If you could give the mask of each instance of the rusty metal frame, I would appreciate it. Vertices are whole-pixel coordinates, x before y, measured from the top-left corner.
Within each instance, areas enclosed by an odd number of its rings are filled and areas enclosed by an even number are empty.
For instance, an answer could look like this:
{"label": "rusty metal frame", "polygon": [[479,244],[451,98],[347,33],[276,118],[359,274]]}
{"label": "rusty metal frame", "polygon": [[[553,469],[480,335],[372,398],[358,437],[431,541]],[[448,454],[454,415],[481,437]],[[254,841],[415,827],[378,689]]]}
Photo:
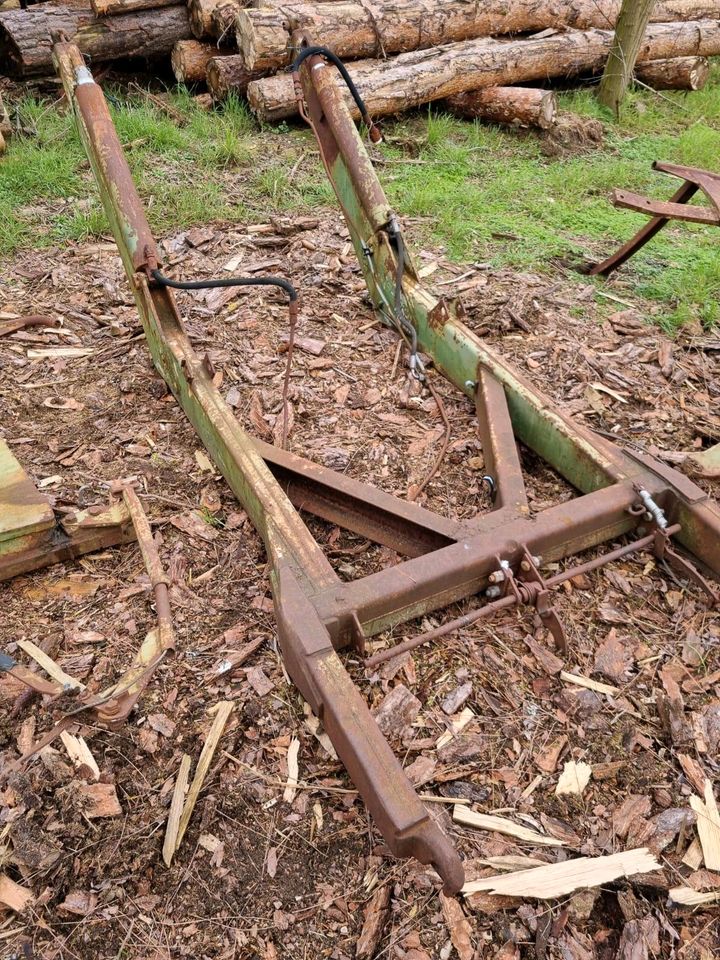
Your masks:
{"label": "rusty metal frame", "polygon": [[[692,167],[658,162],[652,164],[654,170],[682,179],[683,183],[668,201],[657,201],[628,191],[614,190],[610,201],[617,207],[652,215],[649,222],[607,259],[591,266],[587,271],[590,276],[608,276],[626,262],[670,222],[674,220],[720,226],[720,174]],[[711,207],[689,206],[689,201],[701,190],[711,202]]]}
{"label": "rusty metal frame", "polygon": [[[391,850],[398,856],[413,856],[436,867],[448,891],[457,891],[463,883],[463,865],[453,845],[426,812],[337,653],[349,645],[362,652],[368,637],[452,602],[498,589],[508,605],[531,603],[545,619],[551,611],[549,587],[537,570],[537,557],[559,559],[633,532],[636,540],[609,553],[608,559],[649,547],[694,579],[715,601],[714,587],[671,545],[671,535],[716,575],[720,574],[720,509],[704,492],[681,475],[650,458],[629,453],[573,421],[461,322],[458,307],[430,295],[409,263],[403,279],[403,304],[417,331],[419,345],[442,373],[476,404],[485,457],[498,488],[494,509],[465,522],[445,518],[248,436],[213,384],[210,370],[192,348],[170,290],[152,284],[151,273],[161,260],[128,170],[102,94],[73,45],[57,43],[54,56],[124,262],[153,360],[261,535],[267,551],[280,644],[288,672],[321,721]],[[333,75],[322,57],[309,57],[302,69],[306,105],[329,177],[342,208],[371,295],[381,317],[391,319],[398,246],[387,228],[395,219]],[[318,516],[391,547],[409,559],[357,581],[341,582],[295,508]],[[532,448],[583,495],[532,516],[525,493],[516,445],[518,440]],[[583,566],[591,570],[605,561],[601,558]]]}

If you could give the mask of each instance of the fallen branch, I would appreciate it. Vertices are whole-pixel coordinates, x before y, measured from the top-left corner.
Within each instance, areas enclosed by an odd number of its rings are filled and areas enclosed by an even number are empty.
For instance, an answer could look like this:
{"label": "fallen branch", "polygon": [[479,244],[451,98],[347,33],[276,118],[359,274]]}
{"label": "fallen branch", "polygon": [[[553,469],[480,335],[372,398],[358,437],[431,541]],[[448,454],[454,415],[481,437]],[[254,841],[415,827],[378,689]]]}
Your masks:
{"label": "fallen branch", "polygon": [[43,315],[29,315],[0,323],[0,337],[8,335],[28,327],[36,326],[47,327],[55,327],[59,326],[59,321],[55,318]]}

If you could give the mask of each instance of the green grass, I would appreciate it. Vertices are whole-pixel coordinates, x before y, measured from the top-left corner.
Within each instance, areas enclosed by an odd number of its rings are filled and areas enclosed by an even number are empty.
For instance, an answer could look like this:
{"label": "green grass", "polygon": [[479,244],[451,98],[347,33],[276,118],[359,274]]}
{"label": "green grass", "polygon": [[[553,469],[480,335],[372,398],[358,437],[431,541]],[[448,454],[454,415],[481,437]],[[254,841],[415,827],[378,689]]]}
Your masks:
{"label": "green grass", "polygon": [[[716,67],[709,87],[699,93],[659,95],[640,89],[628,96],[620,123],[609,122],[588,90],[561,95],[561,108],[604,120],[607,132],[604,145],[555,159],[544,156],[538,136],[455,119],[433,109],[385,124],[386,142],[380,149],[380,174],[391,201],[402,215],[421,218],[420,240],[444,246],[449,256],[463,262],[488,261],[497,266],[549,272],[561,261],[600,258],[633,233],[645,218],[610,206],[607,196],[616,185],[666,199],[677,185],[649,169],[654,158],[717,169],[720,152],[720,68]],[[187,121],[181,126],[146,101],[117,90],[110,91],[113,117],[154,230],[161,234],[212,221],[257,222],[276,212],[308,211],[314,204],[334,204],[307,132],[298,127],[259,132],[243,103],[233,99],[213,114],[202,111],[182,88],[170,100]],[[28,247],[55,246],[109,233],[72,119],[54,106],[27,99],[18,106],[23,125],[35,135],[14,139],[0,167],[0,257]],[[717,297],[720,290],[720,258],[715,254],[716,232],[699,226],[679,225],[666,230],[623,272],[632,292],[657,304],[657,319],[669,329],[697,319],[708,326],[718,321]]]}

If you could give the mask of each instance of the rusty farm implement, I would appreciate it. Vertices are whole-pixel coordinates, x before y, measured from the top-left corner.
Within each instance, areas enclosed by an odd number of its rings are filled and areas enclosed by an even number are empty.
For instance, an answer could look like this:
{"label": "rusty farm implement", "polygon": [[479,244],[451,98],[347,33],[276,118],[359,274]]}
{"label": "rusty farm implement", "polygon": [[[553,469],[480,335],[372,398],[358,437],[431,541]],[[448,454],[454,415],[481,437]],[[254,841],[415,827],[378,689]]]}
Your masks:
{"label": "rusty farm implement", "polygon": [[[405,341],[414,375],[430,382],[420,358],[423,354],[476,408],[488,482],[493,492],[492,509],[462,521],[444,517],[249,436],[213,384],[213,369],[194,349],[185,329],[153,238],[100,89],[75,46],[58,41],[53,53],[111,224],[155,364],[261,536],[267,551],[280,645],[288,673],[320,719],[392,852],[433,864],[450,892],[461,888],[465,873],[458,853],[418,798],[340,658],[344,648],[364,656],[367,638],[463,599],[474,598],[469,613],[367,660],[369,665],[510,607],[535,610],[562,650],[567,640],[553,605],[553,587],[567,578],[639,551],[650,551],[717,603],[717,590],[709,578],[720,575],[720,508],[702,489],[661,462],[611,442],[574,421],[464,325],[460,306],[435,297],[422,286],[403,238],[400,221],[388,203],[352,117],[336,67],[348,83],[342,66],[327,49],[306,47],[295,62],[295,94],[316,136],[327,174],[338,198],[376,311]],[[303,521],[299,509],[387,546],[407,559],[356,581],[342,582]],[[517,446],[518,442],[532,450],[579,492],[576,497],[534,514],[528,503]],[[608,542],[612,547],[547,579],[541,573],[542,562],[567,558]],[[378,136],[351,81],[349,89],[375,140]],[[268,279],[288,293],[294,320],[294,291],[286,281]]]}

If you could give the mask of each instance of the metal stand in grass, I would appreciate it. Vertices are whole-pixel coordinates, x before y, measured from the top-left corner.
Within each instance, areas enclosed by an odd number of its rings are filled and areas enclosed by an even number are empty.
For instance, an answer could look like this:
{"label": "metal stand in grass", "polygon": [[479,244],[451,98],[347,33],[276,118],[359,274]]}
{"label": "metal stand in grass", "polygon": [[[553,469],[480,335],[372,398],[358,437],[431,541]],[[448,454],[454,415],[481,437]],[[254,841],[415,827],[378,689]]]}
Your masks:
{"label": "metal stand in grass", "polygon": [[[628,241],[606,259],[587,268],[588,275],[608,277],[625,263],[669,223],[676,221],[697,223],[709,226],[720,226],[720,174],[697,168],[654,161],[653,170],[679,178],[683,182],[668,201],[657,200],[623,190],[614,190],[610,201],[614,206],[650,215],[651,219]],[[720,477],[720,443],[692,455],[692,464],[698,474],[708,477]],[[690,201],[699,191],[703,192],[710,202],[709,206],[690,205]]]}
{"label": "metal stand in grass", "polygon": [[[390,848],[397,856],[413,856],[436,867],[448,892],[461,888],[465,876],[459,855],[416,794],[338,654],[347,647],[363,658],[367,638],[464,598],[489,597],[470,614],[443,627],[446,633],[502,609],[517,608],[535,611],[563,650],[566,636],[552,604],[552,585],[635,551],[650,551],[700,587],[713,604],[718,595],[695,564],[677,551],[680,543],[713,573],[720,576],[720,508],[698,487],[657,460],[622,449],[576,422],[464,325],[459,306],[433,296],[420,282],[397,217],[389,205],[336,81],[337,58],[327,50],[308,47],[296,61],[296,92],[317,139],[324,165],[340,204],[378,316],[403,337],[419,379],[438,376],[421,368],[419,351],[431,357],[437,369],[476,407],[488,477],[495,492],[492,509],[465,520],[444,517],[247,435],[214,384],[212,370],[196,353],[186,332],[171,289],[157,280],[161,257],[133,185],[102,94],[73,45],[61,43],[54,47],[55,60],[125,265],[153,360],[260,534],[267,550],[280,645],[287,671],[319,718]],[[342,582],[295,507],[389,547],[408,559],[353,582]],[[582,494],[533,516],[528,502],[517,447],[518,440],[532,449]],[[617,539],[611,551],[545,581],[540,570],[543,560],[557,560]],[[378,138],[352,82],[348,84],[363,117]],[[415,646],[439,637],[438,631],[415,639]]]}

